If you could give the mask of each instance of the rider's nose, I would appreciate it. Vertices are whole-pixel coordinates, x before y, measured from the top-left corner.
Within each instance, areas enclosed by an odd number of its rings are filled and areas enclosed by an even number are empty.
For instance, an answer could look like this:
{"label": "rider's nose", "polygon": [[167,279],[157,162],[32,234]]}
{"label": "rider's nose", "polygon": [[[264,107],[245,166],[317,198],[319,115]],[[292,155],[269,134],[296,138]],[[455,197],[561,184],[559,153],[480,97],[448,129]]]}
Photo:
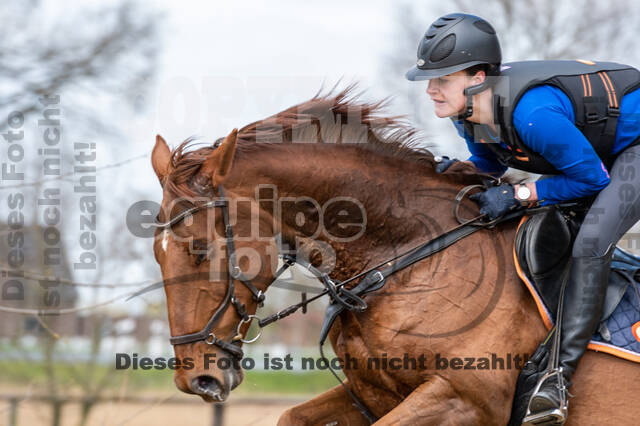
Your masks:
{"label": "rider's nose", "polygon": [[426,89],[426,93],[429,95],[434,95],[437,91],[434,84],[433,85],[432,80],[430,80],[428,85]]}

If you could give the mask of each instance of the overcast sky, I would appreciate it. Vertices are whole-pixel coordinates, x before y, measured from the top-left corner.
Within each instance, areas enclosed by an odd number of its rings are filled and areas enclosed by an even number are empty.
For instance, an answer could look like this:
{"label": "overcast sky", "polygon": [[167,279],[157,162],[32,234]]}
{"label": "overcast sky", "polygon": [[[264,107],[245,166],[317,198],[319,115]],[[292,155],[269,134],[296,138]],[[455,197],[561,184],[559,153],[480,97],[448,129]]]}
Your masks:
{"label": "overcast sky", "polygon": [[393,3],[386,1],[342,1],[300,2],[285,0],[267,6],[259,1],[227,2],[198,2],[199,7],[185,7],[184,2],[164,2],[163,6],[167,11],[167,21],[163,34],[165,41],[154,99],[147,118],[153,121],[145,128],[147,137],[158,131],[175,143],[194,133],[210,137],[223,136],[234,127],[239,127],[279,111],[312,96],[321,86],[330,87],[341,78],[346,82],[359,81],[371,96],[383,97],[390,94],[377,86],[378,71],[383,49],[392,48],[388,43],[392,30]]}
{"label": "overcast sky", "polygon": [[[322,87],[329,88],[341,80],[341,87],[357,81],[369,100],[393,95],[399,101],[391,104],[390,114],[404,114],[402,98],[412,91],[422,93],[427,83],[406,82],[402,73],[395,76],[400,83],[395,94],[382,86],[381,76],[382,62],[397,47],[394,43],[398,22],[396,15],[397,2],[386,0],[367,0],[307,2],[288,0],[267,2],[254,0],[232,2],[214,1],[179,1],[143,1],[149,9],[163,14],[160,45],[161,51],[157,74],[145,106],[139,114],[133,115],[127,107],[103,113],[113,116],[113,124],[125,137],[121,144],[95,137],[98,147],[98,165],[104,165],[149,153],[159,132],[174,147],[190,135],[200,135],[205,140],[213,141],[228,132],[308,99]],[[114,218],[114,209],[103,210],[100,224],[115,220],[123,224],[126,209],[141,197],[160,202],[162,193],[147,156],[128,165],[99,173],[98,183],[102,198],[114,203],[123,216]],[[464,144],[447,120],[439,120],[437,128],[431,129],[432,140],[447,142],[443,150],[463,156]],[[437,16],[427,9],[430,1],[415,2],[425,18],[418,31],[423,32]],[[148,270],[132,263],[121,267],[131,271],[127,282],[148,278]],[[64,5],[85,4],[77,0],[66,0],[61,3],[49,2],[52,17],[64,13]],[[101,233],[99,242],[108,245],[109,234]],[[68,240],[77,242],[77,235],[67,235]],[[415,47],[407,55],[415,58]],[[147,254],[152,259],[150,241]]]}
{"label": "overcast sky", "polygon": [[[377,99],[402,93],[389,93],[380,84],[380,67],[386,49],[393,49],[394,6],[390,0],[301,2],[289,0],[274,2],[253,1],[229,2],[184,1],[180,2],[165,1],[148,2],[150,8],[164,13],[162,29],[162,48],[157,75],[146,106],[140,114],[133,115],[126,109],[104,112],[114,115],[114,123],[127,138],[123,143],[98,143],[98,165],[108,164],[150,152],[157,133],[162,134],[172,147],[194,134],[211,141],[233,130],[311,98],[321,87],[329,88],[340,81],[342,87],[351,82],[359,82],[360,88],[366,90],[366,98]],[[162,193],[147,157],[122,167],[102,172],[99,176],[99,190],[121,205],[123,218],[112,218],[124,222],[125,208],[142,197],[160,202]],[[139,264],[122,265],[130,271],[127,282],[149,278]],[[122,198],[131,185],[138,190],[135,199]],[[422,86],[406,82],[406,90],[422,90]],[[106,244],[109,236],[102,233],[99,240]],[[395,109],[389,111],[394,114],[406,112]],[[133,302],[128,307],[144,306]]]}
{"label": "overcast sky", "polygon": [[[328,88],[341,81],[341,86],[358,81],[369,99],[377,99],[402,93],[390,93],[380,86],[380,65],[386,49],[392,49],[393,2],[384,0],[303,2],[290,0],[269,2],[251,0],[239,2],[174,1],[153,2],[157,10],[165,10],[165,23],[162,30],[163,46],[157,78],[146,109],[138,116],[132,117],[125,111],[114,120],[128,137],[128,143],[119,145],[103,155],[103,162],[116,161],[149,151],[158,132],[173,146],[194,134],[213,140],[249,123],[275,113],[311,97],[323,86]],[[148,161],[142,161],[136,169],[136,185],[154,191],[155,198],[161,195]],[[423,90],[423,84],[413,85],[407,82],[407,90]],[[396,109],[392,113],[405,113]]]}

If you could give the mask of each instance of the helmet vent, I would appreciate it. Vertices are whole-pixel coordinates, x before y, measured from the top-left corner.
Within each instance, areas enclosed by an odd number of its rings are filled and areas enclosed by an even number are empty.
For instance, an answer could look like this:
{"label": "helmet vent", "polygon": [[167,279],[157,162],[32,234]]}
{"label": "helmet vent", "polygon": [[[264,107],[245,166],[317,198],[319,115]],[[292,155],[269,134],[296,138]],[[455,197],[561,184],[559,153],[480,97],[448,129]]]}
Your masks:
{"label": "helmet vent", "polygon": [[438,62],[446,58],[451,54],[454,49],[456,41],[456,37],[455,34],[450,34],[445,37],[436,45],[431,54],[429,58],[431,62]]}
{"label": "helmet vent", "polygon": [[491,34],[495,34],[495,30],[492,28],[490,24],[483,20],[478,20],[474,22],[473,21],[473,25],[480,30],[486,33]]}

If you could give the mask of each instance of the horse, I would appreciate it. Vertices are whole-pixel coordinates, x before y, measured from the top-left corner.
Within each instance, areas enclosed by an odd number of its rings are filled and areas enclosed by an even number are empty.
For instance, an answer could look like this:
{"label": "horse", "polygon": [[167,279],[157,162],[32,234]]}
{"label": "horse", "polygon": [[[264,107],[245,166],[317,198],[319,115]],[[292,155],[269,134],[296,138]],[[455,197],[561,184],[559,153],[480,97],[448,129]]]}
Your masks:
{"label": "horse", "polygon": [[[156,230],[153,251],[162,271],[176,359],[194,361],[177,367],[173,378],[178,389],[211,402],[223,402],[244,377],[238,361],[242,339],[276,272],[278,255],[277,237],[304,255],[337,283],[458,225],[452,213],[455,196],[463,186],[483,180],[473,167],[455,164],[444,174],[434,173],[434,155],[418,146],[419,134],[401,117],[385,115],[385,102],[366,103],[349,89],[337,93],[317,94],[312,99],[230,133],[212,146],[196,148],[194,140],[189,138],[172,151],[158,134],[150,160],[164,191],[158,220],[172,223]],[[507,222],[482,230],[390,277],[385,287],[365,296],[367,309],[362,312],[345,311],[336,319],[328,338],[339,360],[355,359],[359,368],[344,368],[345,382],[310,400],[287,410],[280,416],[279,425],[354,425],[369,424],[348,395],[350,391],[378,418],[375,425],[505,425],[509,421],[516,382],[522,364],[548,334],[531,297],[521,283],[511,257],[517,223]],[[640,406],[629,403],[640,391],[636,364],[609,355],[587,351],[575,376],[568,425],[603,424],[635,424],[640,415]],[[381,368],[378,359],[406,361],[400,368]],[[212,357],[234,367],[226,368],[204,362]],[[186,340],[179,338],[201,331],[206,323],[206,333]],[[238,281],[241,274],[250,278],[252,289]],[[466,212],[478,211],[468,200],[462,204]],[[221,215],[220,206],[229,206]]]}

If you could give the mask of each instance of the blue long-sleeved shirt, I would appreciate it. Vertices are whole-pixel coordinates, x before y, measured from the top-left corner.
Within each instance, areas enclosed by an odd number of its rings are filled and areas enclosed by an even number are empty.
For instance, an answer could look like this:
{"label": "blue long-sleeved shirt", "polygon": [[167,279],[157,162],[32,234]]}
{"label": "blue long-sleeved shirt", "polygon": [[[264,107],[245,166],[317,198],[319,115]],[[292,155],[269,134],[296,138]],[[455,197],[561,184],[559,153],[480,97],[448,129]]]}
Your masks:
{"label": "blue long-sleeved shirt", "polygon": [[[549,84],[532,88],[522,96],[513,113],[513,123],[516,131],[523,142],[534,151],[541,155],[563,174],[536,181],[536,188],[539,199],[543,205],[552,204],[593,194],[603,189],[610,182],[608,172],[588,140],[575,126],[575,117],[570,98],[561,90]],[[640,136],[640,88],[629,93],[622,98],[620,105],[621,114],[618,119],[616,137],[611,153],[616,154],[628,146]],[[508,169],[498,161],[494,153],[481,143],[475,142],[473,138],[464,128],[460,120],[453,123],[460,134],[465,140],[471,154],[469,158],[479,170],[500,175]],[[505,145],[496,138],[493,142]]]}

